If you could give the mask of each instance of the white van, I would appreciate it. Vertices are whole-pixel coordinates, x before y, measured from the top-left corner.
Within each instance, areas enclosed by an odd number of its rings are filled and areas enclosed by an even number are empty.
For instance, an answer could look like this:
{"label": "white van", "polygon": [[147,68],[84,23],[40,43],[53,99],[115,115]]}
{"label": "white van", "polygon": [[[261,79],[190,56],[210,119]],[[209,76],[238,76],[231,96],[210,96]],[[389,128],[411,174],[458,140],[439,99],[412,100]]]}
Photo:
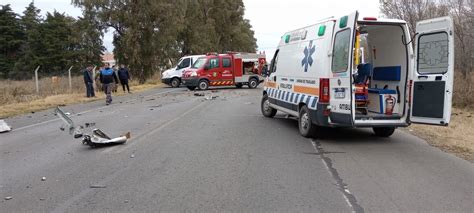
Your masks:
{"label": "white van", "polygon": [[[415,37],[411,38],[406,22],[402,20],[367,18],[358,19],[357,12],[337,19],[331,18],[310,26],[295,30],[284,34],[276,51],[269,70],[270,74],[265,81],[261,109],[264,116],[273,117],[279,111],[297,117],[301,134],[306,137],[317,132],[317,126],[342,127],[372,127],[376,135],[389,138],[397,127],[405,127],[413,123],[440,125],[448,125],[451,113],[453,82],[454,52],[454,40],[452,19],[444,17],[417,22]],[[415,45],[415,51],[412,47],[412,41]]]}
{"label": "white van", "polygon": [[204,55],[191,55],[189,56],[185,56],[181,58],[180,59],[177,64],[177,66],[167,70],[162,73],[162,83],[164,83],[171,86],[172,87],[179,87],[181,83],[181,81],[182,75],[184,70],[191,67],[196,60],[200,57],[206,56]]}

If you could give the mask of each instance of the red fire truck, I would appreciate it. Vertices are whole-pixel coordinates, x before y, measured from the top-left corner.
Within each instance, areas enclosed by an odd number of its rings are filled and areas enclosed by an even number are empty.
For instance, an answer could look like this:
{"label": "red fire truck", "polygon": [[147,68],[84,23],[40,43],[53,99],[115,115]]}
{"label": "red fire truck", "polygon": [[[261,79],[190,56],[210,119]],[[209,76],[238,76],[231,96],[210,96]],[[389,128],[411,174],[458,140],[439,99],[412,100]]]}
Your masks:
{"label": "red fire truck", "polygon": [[261,74],[266,61],[265,55],[252,53],[238,53],[230,52],[226,54],[208,53],[205,57],[198,58],[191,68],[186,70],[183,74],[182,82],[188,89],[193,90],[197,88],[201,90],[206,90],[210,86],[235,86],[240,89],[244,85],[248,85],[249,88],[256,88],[264,79]]}

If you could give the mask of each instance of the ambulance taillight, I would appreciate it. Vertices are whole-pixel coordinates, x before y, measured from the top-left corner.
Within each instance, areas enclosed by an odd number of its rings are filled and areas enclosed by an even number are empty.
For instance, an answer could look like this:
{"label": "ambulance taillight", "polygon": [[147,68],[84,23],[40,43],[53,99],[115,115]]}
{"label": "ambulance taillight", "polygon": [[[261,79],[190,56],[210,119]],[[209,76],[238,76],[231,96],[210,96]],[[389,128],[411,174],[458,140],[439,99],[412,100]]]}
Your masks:
{"label": "ambulance taillight", "polygon": [[323,103],[329,103],[330,99],[330,88],[329,79],[325,78],[321,78],[320,81],[320,92],[319,90],[320,98],[320,102]]}

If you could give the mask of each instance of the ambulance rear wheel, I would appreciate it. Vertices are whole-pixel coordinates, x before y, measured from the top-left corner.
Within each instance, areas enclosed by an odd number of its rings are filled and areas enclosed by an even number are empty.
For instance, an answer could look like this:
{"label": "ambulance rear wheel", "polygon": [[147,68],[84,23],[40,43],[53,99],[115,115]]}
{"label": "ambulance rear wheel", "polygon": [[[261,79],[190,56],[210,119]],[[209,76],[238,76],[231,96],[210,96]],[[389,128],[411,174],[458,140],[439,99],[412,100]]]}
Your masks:
{"label": "ambulance rear wheel", "polygon": [[198,88],[201,90],[207,90],[209,86],[209,84],[207,80],[201,80],[200,82],[199,80]]}
{"label": "ambulance rear wheel", "polygon": [[251,78],[248,83],[248,87],[251,89],[253,89],[257,87],[258,86],[258,82],[257,79],[253,78]]}
{"label": "ambulance rear wheel", "polygon": [[171,87],[175,88],[179,87],[181,82],[179,78],[173,78],[171,81],[170,86],[171,84]]}
{"label": "ambulance rear wheel", "polygon": [[196,87],[197,86],[187,86],[188,89],[192,91],[194,91]]}
{"label": "ambulance rear wheel", "polygon": [[237,83],[235,86],[238,88],[242,88],[243,86],[243,84],[241,83]]}
{"label": "ambulance rear wheel", "polygon": [[381,137],[389,137],[394,133],[395,129],[394,127],[373,127],[373,130],[376,136]]}
{"label": "ambulance rear wheel", "polygon": [[271,118],[275,116],[277,112],[277,110],[271,107],[270,104],[269,100],[267,95],[264,95],[261,102],[261,108],[262,114],[266,117],[267,117]]}
{"label": "ambulance rear wheel", "polygon": [[301,135],[308,138],[312,136],[313,136],[313,132],[315,131],[315,125],[313,125],[311,117],[308,109],[306,106],[302,106],[299,113],[298,124],[299,122],[299,130]]}

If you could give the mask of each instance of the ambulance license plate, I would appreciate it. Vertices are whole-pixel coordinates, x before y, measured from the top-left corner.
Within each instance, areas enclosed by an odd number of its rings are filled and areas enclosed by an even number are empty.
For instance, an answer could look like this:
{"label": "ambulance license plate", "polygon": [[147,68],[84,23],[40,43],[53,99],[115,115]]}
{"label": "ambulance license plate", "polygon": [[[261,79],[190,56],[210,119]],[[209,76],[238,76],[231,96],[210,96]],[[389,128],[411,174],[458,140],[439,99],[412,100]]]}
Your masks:
{"label": "ambulance license plate", "polygon": [[335,88],[335,98],[338,99],[344,99],[345,97],[345,88]]}

